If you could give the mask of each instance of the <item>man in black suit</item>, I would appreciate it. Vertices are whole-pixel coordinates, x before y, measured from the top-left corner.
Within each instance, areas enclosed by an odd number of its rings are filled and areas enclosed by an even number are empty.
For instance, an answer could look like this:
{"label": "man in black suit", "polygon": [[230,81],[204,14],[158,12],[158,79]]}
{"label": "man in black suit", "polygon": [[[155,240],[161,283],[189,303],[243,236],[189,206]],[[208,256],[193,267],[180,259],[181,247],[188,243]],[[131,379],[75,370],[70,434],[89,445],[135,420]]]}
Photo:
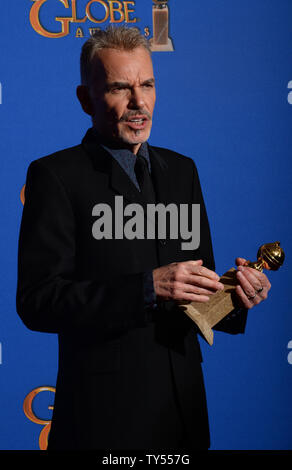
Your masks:
{"label": "man in black suit", "polygon": [[[195,325],[179,307],[179,303],[188,301],[207,302],[210,296],[223,287],[215,270],[209,226],[196,168],[192,159],[148,144],[155,101],[155,82],[148,43],[136,29],[120,27],[99,32],[84,44],[81,56],[81,71],[82,83],[77,89],[77,94],[84,111],[91,116],[93,125],[79,145],[36,160],[29,166],[26,183],[25,200],[20,234],[17,303],[18,313],[28,328],[38,331],[57,333],[59,338],[59,365],[54,409],[48,449],[208,449],[210,444],[207,411],[201,365],[201,354]],[[200,204],[200,244],[182,249],[186,240],[182,231],[173,238],[169,221],[163,236],[157,232],[158,221],[154,219],[155,237],[141,236],[140,224],[150,221],[146,209],[152,204],[164,207],[189,207],[189,217],[195,204]],[[267,297],[270,284],[265,275],[244,266],[246,260],[237,258],[238,276],[237,296],[242,308],[225,318],[215,327],[230,333],[244,332],[247,310]],[[142,217],[130,218],[137,208],[142,210]],[[125,237],[127,222],[130,229]]]}

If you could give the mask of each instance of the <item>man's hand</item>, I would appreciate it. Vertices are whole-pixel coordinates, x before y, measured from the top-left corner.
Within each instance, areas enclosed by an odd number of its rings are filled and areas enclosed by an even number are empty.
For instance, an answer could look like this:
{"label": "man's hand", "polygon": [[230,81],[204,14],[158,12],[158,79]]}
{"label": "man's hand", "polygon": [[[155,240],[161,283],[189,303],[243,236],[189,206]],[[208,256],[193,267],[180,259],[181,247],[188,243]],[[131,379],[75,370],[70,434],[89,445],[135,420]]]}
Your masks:
{"label": "man's hand", "polygon": [[206,302],[209,300],[209,296],[224,288],[223,284],[219,282],[219,276],[214,272],[202,266],[203,262],[202,260],[195,261],[175,262],[153,270],[153,280],[154,288],[157,298],[161,300],[175,300],[179,302],[190,302],[194,301],[199,302]]}
{"label": "man's hand", "polygon": [[244,307],[250,309],[262,301],[266,299],[271,286],[270,282],[265,274],[253,268],[247,267],[248,262],[242,258],[236,258],[235,262],[238,267],[236,275],[239,282],[239,285],[236,286],[236,292],[240,301]]}

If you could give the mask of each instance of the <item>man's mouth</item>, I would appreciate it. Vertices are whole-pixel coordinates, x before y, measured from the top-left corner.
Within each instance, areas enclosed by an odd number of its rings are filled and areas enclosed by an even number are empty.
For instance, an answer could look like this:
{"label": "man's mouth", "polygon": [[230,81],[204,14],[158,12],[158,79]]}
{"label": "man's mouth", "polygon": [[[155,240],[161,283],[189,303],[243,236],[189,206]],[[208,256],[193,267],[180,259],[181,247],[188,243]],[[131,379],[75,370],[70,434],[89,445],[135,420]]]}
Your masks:
{"label": "man's mouth", "polygon": [[142,130],[146,127],[148,122],[151,121],[151,115],[147,112],[144,109],[143,111],[139,113],[135,113],[131,112],[125,114],[120,120],[120,121],[125,123],[130,129],[137,130]]}
{"label": "man's mouth", "polygon": [[127,121],[129,122],[140,122],[140,123],[144,121],[146,119],[139,118],[141,119],[131,119]]}
{"label": "man's mouth", "polygon": [[143,129],[148,121],[148,118],[145,116],[134,116],[136,117],[132,117],[125,120],[126,124],[131,128],[136,130],[137,129]]}

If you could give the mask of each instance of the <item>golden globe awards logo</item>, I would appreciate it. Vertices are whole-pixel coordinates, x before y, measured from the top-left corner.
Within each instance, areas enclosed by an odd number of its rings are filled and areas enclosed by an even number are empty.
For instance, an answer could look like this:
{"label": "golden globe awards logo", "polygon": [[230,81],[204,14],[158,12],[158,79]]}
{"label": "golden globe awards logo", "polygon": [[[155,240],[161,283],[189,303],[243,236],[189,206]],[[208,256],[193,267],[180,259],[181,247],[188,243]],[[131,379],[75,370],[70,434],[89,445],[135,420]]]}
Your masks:
{"label": "golden globe awards logo", "polygon": [[[30,23],[33,29],[41,36],[54,39],[62,38],[72,34],[72,25],[76,25],[75,32],[75,37],[80,38],[84,38],[85,24],[89,22],[93,25],[87,29],[91,36],[103,23],[108,22],[114,24],[123,23],[135,25],[140,20],[136,15],[136,1],[104,0],[90,0],[82,6],[83,10],[82,13],[79,7],[78,0],[58,0],[64,6],[64,15],[53,17],[54,21],[58,26],[57,31],[53,31],[43,24],[41,18],[44,7],[49,5],[50,0],[32,0],[33,4],[30,10],[29,17]],[[169,37],[169,11],[168,0],[153,0],[152,5],[152,36],[149,40],[153,51],[174,51],[172,40]],[[149,37],[151,33],[151,27],[147,26],[143,28],[145,36]]]}
{"label": "golden globe awards logo", "polygon": [[[34,423],[43,426],[39,435],[39,446],[40,450],[46,450],[48,445],[48,438],[51,426],[51,420],[47,418],[40,418],[36,413],[34,409],[34,400],[40,393],[44,392],[48,392],[55,393],[55,388],[50,386],[42,386],[36,388],[30,392],[28,394],[25,398],[23,404],[23,409],[24,413],[28,419]],[[48,409],[53,411],[53,406],[49,404]]]}
{"label": "golden globe awards logo", "polygon": [[[100,24],[109,20],[112,23],[119,23],[123,22],[130,23],[136,23],[137,20],[134,16],[135,11],[133,8],[135,5],[135,1],[91,0],[86,4],[84,14],[82,17],[77,17],[77,0],[59,0],[64,6],[64,10],[68,13],[62,17],[55,17],[55,21],[60,24],[60,32],[54,32],[50,31],[43,26],[40,20],[41,8],[50,0],[35,0],[30,11],[30,22],[34,30],[39,34],[48,38],[61,38],[70,35],[70,24],[83,24],[88,20],[95,24]],[[77,37],[83,37],[83,31],[80,26],[75,33]]]}

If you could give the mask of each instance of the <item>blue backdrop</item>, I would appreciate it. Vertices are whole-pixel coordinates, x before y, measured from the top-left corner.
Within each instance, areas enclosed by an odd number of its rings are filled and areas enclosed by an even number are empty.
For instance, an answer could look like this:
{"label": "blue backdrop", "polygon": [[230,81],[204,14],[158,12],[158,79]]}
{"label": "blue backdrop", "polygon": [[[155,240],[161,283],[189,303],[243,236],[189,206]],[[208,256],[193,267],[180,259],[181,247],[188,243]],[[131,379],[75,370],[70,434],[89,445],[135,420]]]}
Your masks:
{"label": "blue backdrop", "polygon": [[[157,103],[150,143],[170,148],[193,158],[198,167],[210,220],[218,275],[234,265],[235,257],[240,256],[254,260],[259,246],[263,243],[279,240],[286,253],[285,265],[278,272],[269,274],[272,286],[268,300],[250,311],[245,335],[231,336],[216,332],[213,347],[201,341],[204,358],[204,370],[210,419],[212,449],[292,449],[292,415],[291,398],[292,376],[292,321],[290,301],[291,277],[290,255],[291,249],[291,191],[292,105],[292,5],[290,0],[208,0],[169,0],[169,33],[175,50],[171,52],[153,52],[153,59],[157,82]],[[82,44],[89,36],[91,27],[105,27],[110,21],[110,6],[117,9],[111,18],[115,21],[127,19],[150,39],[153,35],[152,0],[120,2],[77,0],[40,0],[40,23],[45,31],[55,34],[62,32],[62,24],[56,17],[72,18],[63,22],[65,36],[57,38],[46,37],[34,30],[29,13],[36,2],[26,0],[1,2],[0,50],[1,182],[1,243],[0,404],[0,449],[38,449],[44,445],[46,430],[51,417],[57,366],[57,337],[53,335],[32,332],[26,329],[16,314],[15,302],[18,234],[22,210],[20,194],[25,181],[27,167],[32,160],[68,146],[78,144],[91,123],[80,107],[74,92],[79,82],[79,57]],[[84,20],[86,11],[100,23]],[[27,401],[35,396],[30,407]]]}

